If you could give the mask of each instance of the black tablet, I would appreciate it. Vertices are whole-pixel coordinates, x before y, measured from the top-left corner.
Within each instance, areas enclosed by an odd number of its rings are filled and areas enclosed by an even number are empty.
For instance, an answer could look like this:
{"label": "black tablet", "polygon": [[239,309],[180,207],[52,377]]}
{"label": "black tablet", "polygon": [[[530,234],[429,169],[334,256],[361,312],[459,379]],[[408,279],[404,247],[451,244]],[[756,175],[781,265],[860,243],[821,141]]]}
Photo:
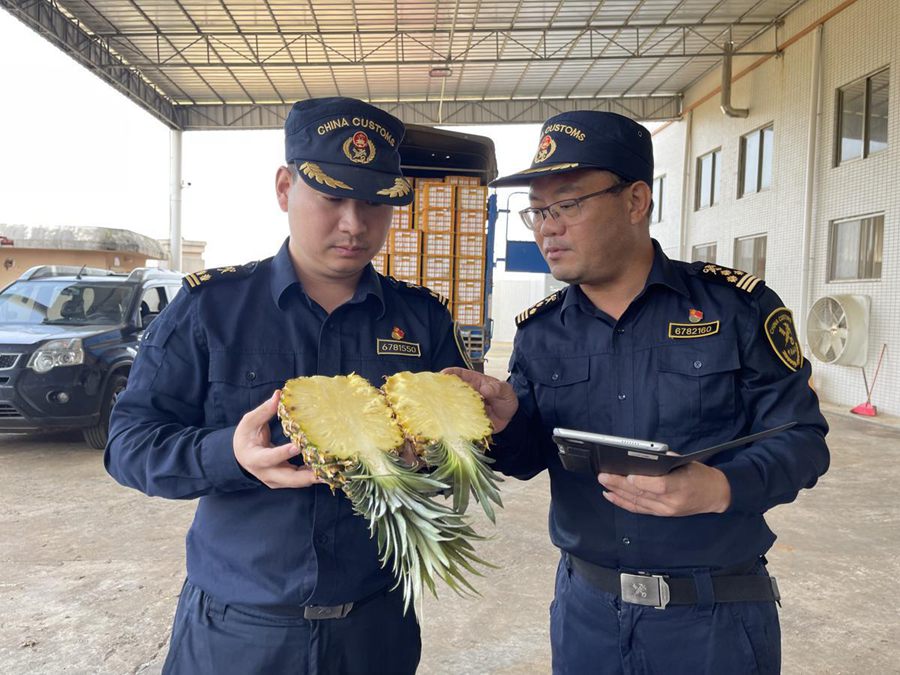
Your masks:
{"label": "black tablet", "polygon": [[595,475],[601,472],[623,475],[633,474],[655,476],[663,475],[682,465],[695,461],[703,461],[722,451],[745,445],[793,427],[797,423],[793,421],[773,428],[748,435],[723,443],[682,455],[674,452],[665,443],[559,428],[553,430],[553,440],[557,445],[561,462],[566,469],[575,472]]}

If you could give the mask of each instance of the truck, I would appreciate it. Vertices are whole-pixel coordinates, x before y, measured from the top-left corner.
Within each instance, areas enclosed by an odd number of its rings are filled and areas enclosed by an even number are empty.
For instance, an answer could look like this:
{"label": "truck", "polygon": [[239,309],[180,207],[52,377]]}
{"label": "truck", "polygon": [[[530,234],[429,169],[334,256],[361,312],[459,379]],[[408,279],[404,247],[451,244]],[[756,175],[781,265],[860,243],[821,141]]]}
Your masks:
{"label": "truck", "polygon": [[402,170],[415,189],[415,201],[408,207],[395,208],[391,229],[384,247],[372,262],[378,271],[403,281],[427,287],[445,301],[458,327],[465,350],[473,368],[483,371],[484,359],[490,347],[491,333],[490,307],[493,276],[493,254],[497,217],[496,195],[489,194],[487,184],[498,175],[493,141],[488,137],[410,124],[399,149]]}

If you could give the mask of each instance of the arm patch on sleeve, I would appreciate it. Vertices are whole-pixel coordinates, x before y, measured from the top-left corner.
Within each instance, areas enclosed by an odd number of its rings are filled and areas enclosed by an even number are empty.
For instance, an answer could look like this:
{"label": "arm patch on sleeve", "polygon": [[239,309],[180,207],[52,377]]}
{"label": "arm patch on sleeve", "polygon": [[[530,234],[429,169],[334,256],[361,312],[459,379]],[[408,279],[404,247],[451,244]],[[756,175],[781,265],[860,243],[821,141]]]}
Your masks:
{"label": "arm patch on sleeve", "polygon": [[803,357],[799,338],[793,320],[791,311],[784,307],[779,307],[770,313],[764,323],[764,328],[767,339],[779,360],[794,372],[803,366]]}

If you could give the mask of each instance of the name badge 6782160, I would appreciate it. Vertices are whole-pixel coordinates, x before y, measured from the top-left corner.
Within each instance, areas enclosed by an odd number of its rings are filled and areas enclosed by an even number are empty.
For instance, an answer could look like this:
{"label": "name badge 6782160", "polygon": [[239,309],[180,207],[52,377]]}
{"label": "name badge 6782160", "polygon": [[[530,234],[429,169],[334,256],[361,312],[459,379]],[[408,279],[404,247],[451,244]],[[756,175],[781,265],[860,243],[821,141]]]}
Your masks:
{"label": "name badge 6782160", "polygon": [[705,337],[719,333],[720,323],[718,320],[713,322],[701,323],[668,323],[668,337],[676,339],[695,338]]}

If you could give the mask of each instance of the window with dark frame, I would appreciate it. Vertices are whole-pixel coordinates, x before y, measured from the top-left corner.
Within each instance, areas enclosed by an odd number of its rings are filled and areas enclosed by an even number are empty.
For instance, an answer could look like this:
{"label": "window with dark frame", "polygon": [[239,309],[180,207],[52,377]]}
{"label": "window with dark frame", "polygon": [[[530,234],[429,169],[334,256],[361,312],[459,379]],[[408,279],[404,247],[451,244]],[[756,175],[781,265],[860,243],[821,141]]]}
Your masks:
{"label": "window with dark frame", "polygon": [[696,262],[700,261],[704,262],[715,263],[717,255],[717,242],[708,242],[710,243],[699,244],[692,247],[692,262]]}
{"label": "window with dark frame", "polygon": [[770,124],[741,137],[740,146],[740,172],[738,184],[739,188],[738,198],[771,188],[772,176],[774,126]]}
{"label": "window with dark frame", "polygon": [[654,179],[652,189],[653,208],[651,214],[650,223],[656,223],[661,222],[663,217],[662,213],[664,194],[664,180],[665,176],[660,176]]}
{"label": "window with dark frame", "polygon": [[889,67],[855,81],[837,90],[835,166],[850,160],[864,158],[886,149],[888,144]]}
{"label": "window with dark frame", "polygon": [[829,248],[828,281],[863,280],[876,280],[881,278],[882,271],[884,216],[882,214],[832,221],[829,230]]}
{"label": "window with dark frame", "polygon": [[721,149],[719,148],[697,158],[695,200],[695,210],[703,209],[718,203],[719,190],[720,160]]}
{"label": "window with dark frame", "polygon": [[761,279],[765,279],[767,235],[755,235],[735,239],[734,250],[733,267],[754,275]]}

